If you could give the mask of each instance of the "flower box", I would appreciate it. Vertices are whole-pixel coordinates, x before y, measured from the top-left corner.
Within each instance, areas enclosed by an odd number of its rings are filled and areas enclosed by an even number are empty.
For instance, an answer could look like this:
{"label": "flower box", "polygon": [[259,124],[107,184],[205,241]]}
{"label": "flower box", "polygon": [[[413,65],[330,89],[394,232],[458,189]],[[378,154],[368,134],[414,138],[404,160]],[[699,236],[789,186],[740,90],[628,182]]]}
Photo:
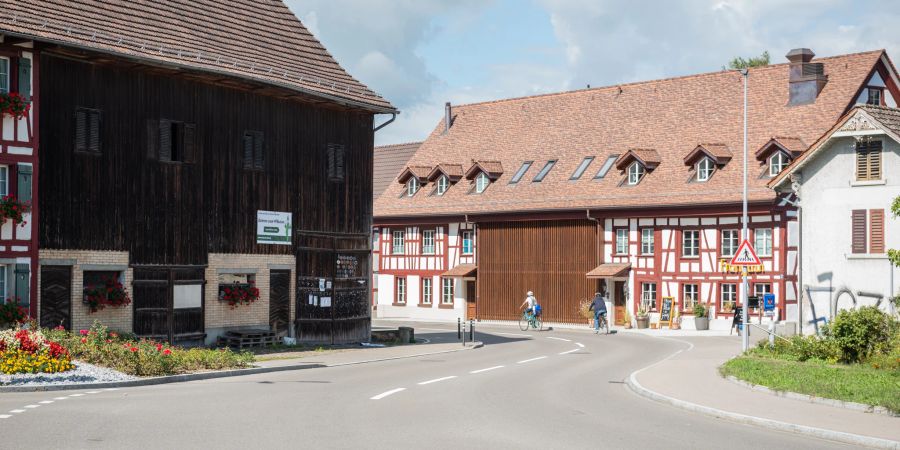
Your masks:
{"label": "flower box", "polygon": [[4,223],[8,220],[12,220],[14,226],[19,225],[23,226],[27,223],[24,220],[24,214],[31,210],[31,206],[30,202],[21,202],[13,195],[7,195],[0,198],[0,224]]}
{"label": "flower box", "polygon": [[91,314],[109,307],[124,307],[131,303],[131,300],[123,285],[116,276],[104,276],[99,283],[93,283],[85,286],[83,303],[89,306]]}
{"label": "flower box", "polygon": [[10,116],[17,120],[27,115],[30,111],[31,103],[29,102],[17,92],[10,92],[8,93],[0,93],[0,117],[5,116]]}

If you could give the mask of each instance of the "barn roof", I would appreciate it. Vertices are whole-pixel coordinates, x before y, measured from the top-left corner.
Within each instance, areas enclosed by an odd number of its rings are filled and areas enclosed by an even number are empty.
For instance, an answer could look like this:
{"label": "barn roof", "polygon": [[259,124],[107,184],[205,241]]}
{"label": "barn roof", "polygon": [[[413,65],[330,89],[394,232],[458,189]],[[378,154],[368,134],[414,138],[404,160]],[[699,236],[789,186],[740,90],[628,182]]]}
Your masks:
{"label": "barn roof", "polygon": [[413,142],[399,144],[379,146],[374,148],[373,194],[376,198],[383,192],[406,166],[406,164],[421,144],[421,142]]}

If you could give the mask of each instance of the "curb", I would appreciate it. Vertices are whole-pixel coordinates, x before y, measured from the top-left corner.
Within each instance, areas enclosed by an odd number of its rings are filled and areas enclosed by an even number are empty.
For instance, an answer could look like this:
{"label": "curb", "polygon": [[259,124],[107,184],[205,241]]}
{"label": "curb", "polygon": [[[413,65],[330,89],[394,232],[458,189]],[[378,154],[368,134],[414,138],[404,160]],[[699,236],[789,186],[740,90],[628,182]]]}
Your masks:
{"label": "curb", "polygon": [[286,371],[345,366],[417,357],[438,354],[449,353],[480,348],[484,346],[483,342],[476,342],[475,345],[453,350],[446,350],[409,355],[333,364],[332,365],[307,363],[268,367],[256,367],[241,369],[155,377],[124,381],[75,384],[43,385],[0,386],[0,393],[17,392],[39,392],[92,389],[134,387],[175,383],[250,375]]}
{"label": "curb", "polygon": [[753,384],[739,379],[729,374],[725,379],[736,384],[754,391],[785,398],[830,406],[867,413],[886,415],[890,417],[900,417],[900,413],[895,413],[884,407],[820,397],[788,391],[782,391],[774,390],[765,386]]}
{"label": "curb", "polygon": [[752,425],[785,432],[802,434],[814,437],[853,445],[892,450],[900,450],[900,442],[884,439],[818,428],[730,412],[678,399],[664,395],[643,387],[637,380],[637,375],[641,372],[670,359],[683,352],[693,350],[693,344],[682,341],[677,341],[683,344],[688,344],[689,347],[677,351],[657,362],[631,373],[625,383],[630,390],[638,395],[660,403],[666,404],[689,411],[746,425]]}

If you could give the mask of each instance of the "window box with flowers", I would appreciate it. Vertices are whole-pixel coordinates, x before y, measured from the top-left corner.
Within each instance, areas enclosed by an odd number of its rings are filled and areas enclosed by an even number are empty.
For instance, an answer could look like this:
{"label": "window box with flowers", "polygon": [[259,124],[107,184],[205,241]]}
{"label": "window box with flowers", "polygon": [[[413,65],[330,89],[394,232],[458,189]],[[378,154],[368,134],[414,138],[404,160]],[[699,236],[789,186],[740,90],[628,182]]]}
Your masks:
{"label": "window box with flowers", "polygon": [[10,92],[8,93],[0,93],[0,117],[5,116],[9,116],[15,119],[20,119],[28,114],[31,107],[31,103],[25,99],[22,95],[16,92]]}
{"label": "window box with flowers", "polygon": [[20,201],[13,195],[5,195],[0,200],[0,225],[6,223],[6,221],[11,220],[14,226],[18,225],[23,226],[27,223],[24,220],[24,214],[31,210],[31,206],[30,202],[24,202]]}
{"label": "window box with flowers", "polygon": [[95,313],[108,307],[118,308],[126,306],[132,302],[121,280],[120,272],[110,271],[93,271],[84,273],[84,298],[83,303],[89,307],[91,314]]}
{"label": "window box with flowers", "polygon": [[259,299],[259,290],[255,285],[255,274],[219,274],[219,289],[218,300],[228,303],[230,309],[235,309],[243,305],[250,305]]}

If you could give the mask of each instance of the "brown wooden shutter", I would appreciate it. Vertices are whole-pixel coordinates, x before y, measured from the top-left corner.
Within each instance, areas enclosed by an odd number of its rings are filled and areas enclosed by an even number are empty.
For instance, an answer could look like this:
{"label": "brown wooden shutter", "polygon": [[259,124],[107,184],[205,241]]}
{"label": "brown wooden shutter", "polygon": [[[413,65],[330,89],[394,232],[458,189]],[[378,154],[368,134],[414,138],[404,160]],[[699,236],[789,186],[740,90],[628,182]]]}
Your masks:
{"label": "brown wooden shutter", "polygon": [[868,158],[869,180],[880,180],[882,176],[881,171],[881,149],[882,145],[881,141],[871,141],[868,146]]}
{"label": "brown wooden shutter", "polygon": [[245,169],[253,169],[253,159],[254,141],[252,132],[245,132],[243,139],[243,164]]}
{"label": "brown wooden shutter", "polygon": [[77,109],[75,112],[75,139],[74,147],[75,151],[87,151],[87,134],[88,122],[87,111],[82,109]]}
{"label": "brown wooden shutter", "polygon": [[876,254],[880,254],[885,253],[884,219],[884,209],[874,209],[869,211],[870,225],[870,232],[869,236],[870,240],[870,244],[869,253]]}
{"label": "brown wooden shutter", "polygon": [[172,123],[170,120],[162,119],[159,122],[159,161],[172,161],[172,147],[173,143],[172,128]]}
{"label": "brown wooden shutter", "polygon": [[328,176],[330,181],[337,182],[343,182],[345,174],[344,163],[344,146],[341,144],[328,144],[327,150]]}
{"label": "brown wooden shutter", "polygon": [[95,153],[100,153],[101,149],[100,131],[101,127],[101,111],[93,110],[87,113],[88,123],[88,128],[87,151]]}
{"label": "brown wooden shutter", "polygon": [[147,155],[148,159],[154,160],[158,159],[158,155],[160,131],[159,121],[154,119],[147,119]]}
{"label": "brown wooden shutter", "polygon": [[264,170],[265,160],[263,150],[264,149],[263,140],[263,132],[254,132],[253,147],[253,151],[254,159],[253,164],[255,169]]}
{"label": "brown wooden shutter", "polygon": [[852,253],[866,253],[867,248],[866,243],[867,232],[866,227],[866,210],[852,210]]}
{"label": "brown wooden shutter", "polygon": [[184,163],[193,163],[197,161],[197,146],[196,125],[192,123],[186,123],[183,127]]}

